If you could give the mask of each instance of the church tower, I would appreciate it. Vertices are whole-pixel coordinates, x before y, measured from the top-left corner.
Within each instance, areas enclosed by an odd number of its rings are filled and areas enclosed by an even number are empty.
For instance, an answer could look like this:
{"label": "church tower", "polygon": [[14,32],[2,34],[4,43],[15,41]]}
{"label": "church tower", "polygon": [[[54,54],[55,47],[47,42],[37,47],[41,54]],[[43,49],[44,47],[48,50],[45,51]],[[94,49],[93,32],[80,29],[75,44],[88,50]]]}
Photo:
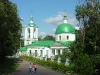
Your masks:
{"label": "church tower", "polygon": [[29,25],[28,23],[25,27],[25,31],[24,42],[24,46],[31,44],[32,42],[38,40],[38,26],[35,25],[33,21],[33,16],[31,14],[30,19]]}

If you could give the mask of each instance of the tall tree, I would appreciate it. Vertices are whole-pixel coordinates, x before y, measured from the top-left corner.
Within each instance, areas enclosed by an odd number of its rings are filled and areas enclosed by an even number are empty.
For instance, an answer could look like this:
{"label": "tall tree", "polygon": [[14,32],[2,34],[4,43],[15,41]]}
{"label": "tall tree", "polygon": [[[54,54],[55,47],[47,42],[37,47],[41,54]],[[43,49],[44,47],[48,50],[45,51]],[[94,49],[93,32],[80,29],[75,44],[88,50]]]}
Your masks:
{"label": "tall tree", "polygon": [[12,55],[15,51],[16,50],[20,47],[20,43],[21,33],[22,26],[20,22],[20,17],[18,15],[17,5],[13,3],[8,0],[0,0],[0,60],[3,60],[1,59],[8,55]]}
{"label": "tall tree", "polygon": [[[100,45],[99,47],[100,41],[100,30],[99,32],[100,26],[100,0],[81,0],[81,3],[80,4],[76,6],[76,17],[79,22],[80,28],[79,32],[78,30],[77,33],[77,40],[75,44],[73,44],[72,48],[71,46],[72,54],[72,59],[75,64],[77,72],[81,73],[85,75],[94,75],[95,73],[95,70],[97,70],[97,73],[96,74],[99,73],[100,65],[99,63],[100,59]],[[88,68],[85,67],[88,66]],[[92,73],[89,73],[90,72]]]}

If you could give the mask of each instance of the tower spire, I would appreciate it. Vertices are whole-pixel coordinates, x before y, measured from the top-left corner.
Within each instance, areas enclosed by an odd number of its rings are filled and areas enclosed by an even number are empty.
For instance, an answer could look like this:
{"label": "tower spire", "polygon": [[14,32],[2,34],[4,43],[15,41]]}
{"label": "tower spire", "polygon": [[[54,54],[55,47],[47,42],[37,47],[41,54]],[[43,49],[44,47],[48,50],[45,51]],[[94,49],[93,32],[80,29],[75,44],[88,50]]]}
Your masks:
{"label": "tower spire", "polygon": [[30,20],[30,24],[33,25],[33,19],[32,12],[31,10]]}
{"label": "tower spire", "polygon": [[31,10],[30,20],[33,20],[32,12]]}
{"label": "tower spire", "polygon": [[65,18],[66,16],[67,18],[66,11],[65,9],[64,16]]}
{"label": "tower spire", "polygon": [[67,18],[66,11],[65,9],[63,21],[65,23],[67,23]]}

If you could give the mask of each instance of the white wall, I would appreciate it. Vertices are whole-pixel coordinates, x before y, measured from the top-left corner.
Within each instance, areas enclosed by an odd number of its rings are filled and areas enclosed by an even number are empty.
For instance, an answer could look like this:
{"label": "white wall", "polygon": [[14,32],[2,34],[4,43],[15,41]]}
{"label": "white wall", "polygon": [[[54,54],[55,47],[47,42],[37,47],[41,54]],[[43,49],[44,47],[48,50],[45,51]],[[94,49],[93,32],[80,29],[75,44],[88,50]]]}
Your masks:
{"label": "white wall", "polygon": [[[74,41],[76,38],[75,39],[75,34],[69,33],[59,33],[61,34],[56,34],[55,38],[57,42],[58,41]],[[59,40],[59,36],[61,36],[61,40]],[[69,39],[67,40],[67,36],[69,36]]]}
{"label": "white wall", "polygon": [[36,40],[38,40],[38,28],[36,28]]}
{"label": "white wall", "polygon": [[[25,37],[24,41],[24,45],[26,45],[31,44],[34,40],[38,40],[38,29],[37,27],[35,32],[34,29],[36,27],[30,26],[26,26],[25,29],[25,33],[24,37]],[[30,33],[29,34],[28,29],[30,29]],[[30,38],[29,36],[30,34]],[[27,40],[28,40],[28,41],[27,42]]]}
{"label": "white wall", "polygon": [[42,57],[45,57],[46,54],[48,54],[48,58],[52,57],[51,56],[51,52],[50,48],[46,47],[35,47],[29,46],[27,50],[27,53],[29,53],[31,49],[31,53],[35,53],[35,50],[37,50],[38,54],[38,56],[40,56],[40,52],[42,49],[43,52]]}

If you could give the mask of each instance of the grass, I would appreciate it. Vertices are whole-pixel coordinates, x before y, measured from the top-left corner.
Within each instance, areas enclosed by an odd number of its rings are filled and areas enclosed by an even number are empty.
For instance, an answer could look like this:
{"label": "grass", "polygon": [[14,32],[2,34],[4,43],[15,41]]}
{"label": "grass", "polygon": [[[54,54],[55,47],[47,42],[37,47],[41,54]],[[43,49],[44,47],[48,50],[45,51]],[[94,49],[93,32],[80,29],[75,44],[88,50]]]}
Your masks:
{"label": "grass", "polygon": [[9,58],[6,58],[4,62],[5,63],[0,64],[0,73],[4,73],[5,70],[7,72],[5,73],[10,73],[16,69],[19,65],[19,64],[16,60],[16,63],[13,59]]}

